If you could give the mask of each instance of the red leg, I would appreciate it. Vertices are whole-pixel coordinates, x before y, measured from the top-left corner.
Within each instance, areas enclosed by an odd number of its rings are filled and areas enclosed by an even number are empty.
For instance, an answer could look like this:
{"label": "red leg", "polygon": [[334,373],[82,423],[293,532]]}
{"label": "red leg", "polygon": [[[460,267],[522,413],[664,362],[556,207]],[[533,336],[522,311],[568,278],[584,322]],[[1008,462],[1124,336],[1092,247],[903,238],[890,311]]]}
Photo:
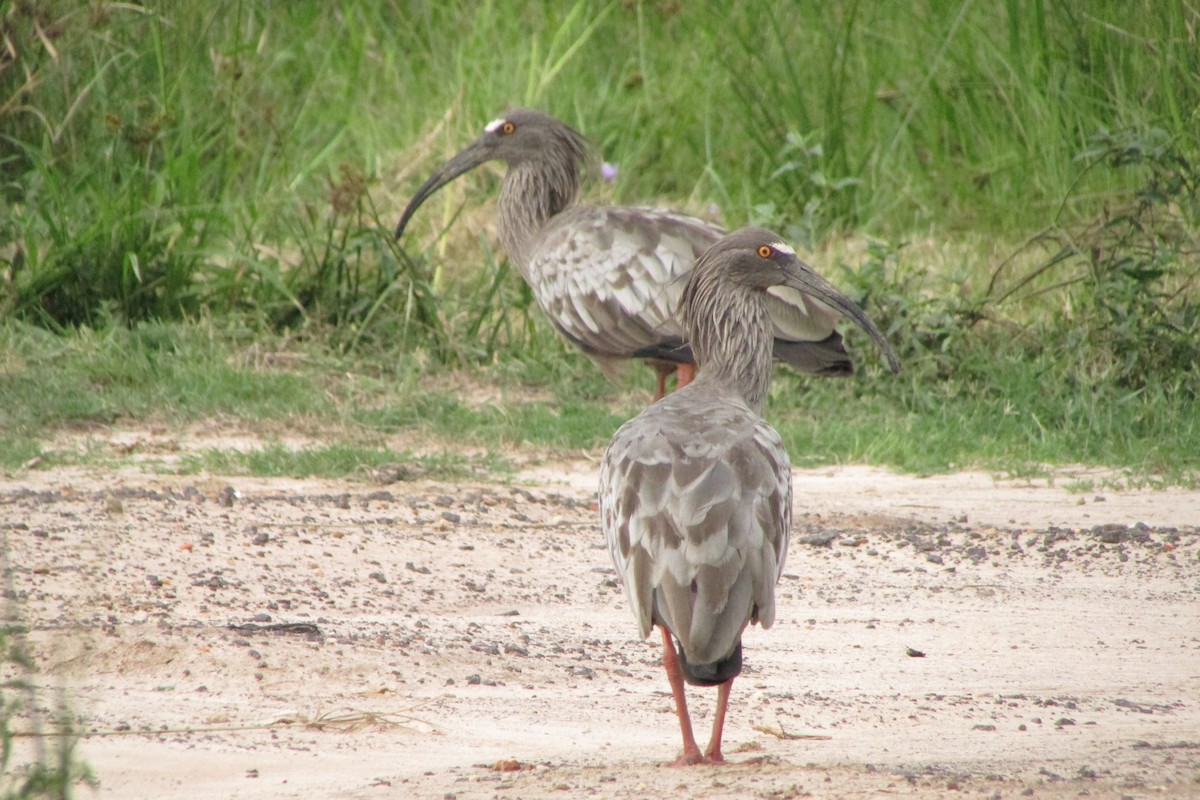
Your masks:
{"label": "red leg", "polygon": [[684,681],[680,664],[670,633],[666,628],[662,626],[663,648],[663,663],[672,689],[683,740],[683,754],[670,766],[683,766],[704,763],[705,759],[695,741],[687,707],[684,686]]}
{"label": "red leg", "polygon": [[717,706],[714,717],[712,732],[709,744],[705,752],[705,760],[711,763],[725,763],[721,750],[721,743],[728,701],[731,690],[733,679],[731,678],[718,686]]}
{"label": "red leg", "polygon": [[696,368],[694,364],[678,364],[676,371],[677,375],[676,390],[682,388],[694,380],[696,372]]}
{"label": "red leg", "polygon": [[652,402],[656,402],[664,397],[666,393],[666,383],[667,373],[660,370],[656,370],[657,376],[657,382],[656,391]]}

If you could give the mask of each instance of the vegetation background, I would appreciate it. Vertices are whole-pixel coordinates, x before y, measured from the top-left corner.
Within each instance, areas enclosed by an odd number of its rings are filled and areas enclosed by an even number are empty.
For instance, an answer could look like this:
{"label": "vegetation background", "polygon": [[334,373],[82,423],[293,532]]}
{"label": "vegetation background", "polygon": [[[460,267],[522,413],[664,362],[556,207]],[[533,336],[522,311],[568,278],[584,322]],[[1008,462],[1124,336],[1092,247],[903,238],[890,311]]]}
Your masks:
{"label": "vegetation background", "polygon": [[[485,0],[213,0],[209,3],[0,0],[0,468],[9,473],[74,463],[229,473],[315,475],[506,472],[514,460],[597,448],[648,400],[648,372],[613,387],[553,333],[494,246],[495,169],[478,171],[426,203],[403,243],[391,231],[412,189],[509,105],[539,106],[586,132],[618,176],[588,185],[588,201],[668,204],[736,226],[753,221],[782,231],[870,312],[896,346],[905,368],[893,378],[854,329],[846,332],[862,368],[853,380],[819,380],[777,370],[769,412],[799,466],[858,460],[916,472],[972,468],[1051,478],[1056,464],[1112,467],[1118,482],[1194,484],[1200,462],[1200,290],[1200,9],[1193,0],[977,0],[744,2]],[[17,718],[70,735],[69,713],[41,712],[13,591],[10,605],[0,632],[0,792],[5,797],[66,797],[93,777],[63,734],[31,764],[10,771]],[[216,446],[162,461],[109,444],[105,433],[119,427],[253,431],[257,448]]]}
{"label": "vegetation background", "polygon": [[[413,188],[509,105],[537,105],[585,131],[619,175],[587,186],[589,202],[662,203],[716,218],[731,228],[752,220],[781,230],[882,325],[905,361],[900,377],[883,374],[868,342],[847,331],[862,368],[851,381],[814,380],[779,370],[770,409],[799,465],[859,460],[919,471],[974,467],[1037,475],[1053,464],[1084,463],[1126,469],[1130,480],[1192,481],[1200,451],[1197,260],[1200,135],[1200,9],[1188,0],[1065,0],[762,3],[413,1],[144,3],[2,0],[0,21],[0,465],[9,470],[120,456],[61,444],[60,434],[129,421],[170,425],[244,422],[271,433],[261,452],[208,451],[182,468],[337,475],[401,458],[441,472],[505,468],[507,452],[526,442],[553,451],[596,448],[645,402],[646,373],[614,388],[554,335],[496,248],[492,224],[498,169],[478,171],[427,203],[402,243],[390,231]],[[426,445],[403,454],[379,448],[380,435],[410,432]],[[338,443],[295,449],[279,442],[295,429]]]}

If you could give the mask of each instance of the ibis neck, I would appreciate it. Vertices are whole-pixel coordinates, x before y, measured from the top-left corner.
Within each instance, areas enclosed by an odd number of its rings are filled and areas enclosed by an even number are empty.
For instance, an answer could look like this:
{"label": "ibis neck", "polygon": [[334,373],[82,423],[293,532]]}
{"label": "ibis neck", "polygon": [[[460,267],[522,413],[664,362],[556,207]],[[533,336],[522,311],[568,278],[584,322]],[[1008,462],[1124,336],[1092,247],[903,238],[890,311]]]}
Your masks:
{"label": "ibis neck", "polygon": [[[752,410],[761,415],[764,411],[772,368],[772,326],[766,304],[761,294],[737,287],[715,284],[706,285],[696,292],[689,315],[690,342],[701,376],[722,384],[740,396]],[[737,302],[728,302],[730,292],[740,295]]]}
{"label": "ibis neck", "polygon": [[550,219],[562,211],[575,200],[579,186],[578,170],[573,163],[555,164],[522,163],[510,166],[502,183],[498,206],[498,231],[502,246],[509,257],[528,280],[527,272],[532,254],[532,244],[537,234]]}

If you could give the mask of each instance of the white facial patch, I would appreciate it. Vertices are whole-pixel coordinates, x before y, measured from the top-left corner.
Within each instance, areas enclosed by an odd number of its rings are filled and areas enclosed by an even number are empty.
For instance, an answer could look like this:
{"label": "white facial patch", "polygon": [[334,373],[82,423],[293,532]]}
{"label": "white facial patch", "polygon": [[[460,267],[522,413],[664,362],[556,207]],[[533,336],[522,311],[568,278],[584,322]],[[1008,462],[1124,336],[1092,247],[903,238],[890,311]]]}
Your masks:
{"label": "white facial patch", "polygon": [[795,255],[795,250],[789,245],[781,241],[771,243],[770,247],[780,252],[791,255]]}
{"label": "white facial patch", "polygon": [[496,132],[499,128],[505,124],[506,120],[502,118],[498,118],[488,123],[485,127],[485,132],[492,133]]}

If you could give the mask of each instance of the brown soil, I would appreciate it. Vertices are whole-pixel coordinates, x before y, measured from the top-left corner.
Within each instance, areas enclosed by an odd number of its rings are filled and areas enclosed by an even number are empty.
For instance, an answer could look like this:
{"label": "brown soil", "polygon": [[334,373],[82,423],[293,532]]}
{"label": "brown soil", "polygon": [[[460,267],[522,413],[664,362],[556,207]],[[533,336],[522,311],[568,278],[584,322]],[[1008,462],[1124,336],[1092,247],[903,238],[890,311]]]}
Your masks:
{"label": "brown soil", "polygon": [[[796,526],[773,629],[747,632],[745,672],[734,685],[724,767],[665,768],[679,748],[678,731],[656,643],[639,641],[601,540],[594,508],[594,463],[538,466],[511,482],[464,485],[171,477],[75,470],[33,471],[0,482],[0,523],[47,705],[61,688],[85,735],[78,750],[97,772],[102,798],[521,798],[686,796],[712,798],[869,797],[1197,797],[1200,789],[1200,493],[1177,490],[1072,494],[1061,477],[1054,485],[999,482],[975,473],[917,479],[859,467],[796,472]],[[704,736],[714,692],[692,690],[693,714]]]}

